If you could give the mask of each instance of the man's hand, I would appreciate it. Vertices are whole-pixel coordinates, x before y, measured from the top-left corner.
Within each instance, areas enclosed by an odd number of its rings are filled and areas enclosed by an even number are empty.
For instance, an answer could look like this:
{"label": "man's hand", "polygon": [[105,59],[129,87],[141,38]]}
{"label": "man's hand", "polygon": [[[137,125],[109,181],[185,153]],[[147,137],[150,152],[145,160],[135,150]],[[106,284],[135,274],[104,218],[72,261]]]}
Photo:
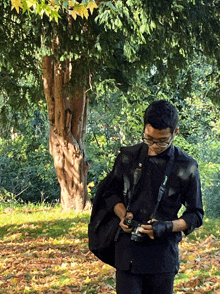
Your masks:
{"label": "man's hand", "polygon": [[172,221],[159,221],[155,219],[153,219],[149,221],[148,224],[142,226],[143,229],[138,230],[142,233],[148,234],[148,236],[152,239],[158,239],[165,235],[167,234],[165,233],[172,232],[173,230],[173,225]]}
{"label": "man's hand", "polygon": [[154,232],[152,226],[152,222],[157,221],[156,219],[153,219],[149,221],[148,224],[144,224],[140,227],[144,228],[139,230],[141,233],[149,234],[147,235],[152,239],[154,239]]}
{"label": "man's hand", "polygon": [[127,212],[125,207],[123,203],[117,203],[114,207],[114,211],[115,213],[120,219],[121,220],[119,224],[120,226],[125,232],[129,233],[133,230],[132,229],[128,227],[128,226],[124,224],[124,220],[129,218],[132,219],[133,219],[133,214],[131,212]]}
{"label": "man's hand", "polygon": [[154,238],[157,239],[158,239],[164,236],[168,233],[173,231],[173,222],[171,221],[154,221],[153,223],[152,221],[152,226]]}
{"label": "man's hand", "polygon": [[127,233],[131,233],[132,229],[133,228],[130,228],[126,225],[124,223],[125,219],[133,219],[133,214],[131,212],[127,212],[125,216],[121,218],[121,220],[119,224],[123,230],[123,231]]}

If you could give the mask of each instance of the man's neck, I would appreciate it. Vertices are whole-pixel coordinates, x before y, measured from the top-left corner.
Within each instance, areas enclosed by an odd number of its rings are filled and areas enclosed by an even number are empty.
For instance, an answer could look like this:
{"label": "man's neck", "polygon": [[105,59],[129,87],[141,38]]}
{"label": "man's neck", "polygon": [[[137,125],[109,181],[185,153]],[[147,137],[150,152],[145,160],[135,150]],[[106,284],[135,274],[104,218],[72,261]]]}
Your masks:
{"label": "man's neck", "polygon": [[170,149],[170,148],[172,144],[171,145],[166,148],[166,149],[161,152],[157,153],[159,152],[156,152],[150,148],[148,148],[148,156],[156,156],[161,154],[161,155],[169,149]]}

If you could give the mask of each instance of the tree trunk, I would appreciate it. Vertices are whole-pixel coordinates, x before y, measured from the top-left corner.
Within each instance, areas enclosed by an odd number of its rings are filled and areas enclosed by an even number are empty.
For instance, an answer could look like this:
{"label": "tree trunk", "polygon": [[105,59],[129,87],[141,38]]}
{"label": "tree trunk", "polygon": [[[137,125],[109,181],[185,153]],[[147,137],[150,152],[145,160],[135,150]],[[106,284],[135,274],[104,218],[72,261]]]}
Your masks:
{"label": "tree trunk", "polygon": [[[67,60],[63,65],[60,61],[54,60],[52,56],[43,56],[43,70],[44,92],[46,97],[48,109],[50,125],[50,137],[49,141],[50,151],[54,159],[54,164],[57,176],[61,189],[61,202],[63,210],[70,210],[81,211],[85,206],[87,198],[87,165],[85,161],[85,143],[86,125],[88,101],[86,96],[85,83],[69,86],[71,77],[74,70],[74,64]],[[75,71],[77,71],[77,64],[75,64]]]}

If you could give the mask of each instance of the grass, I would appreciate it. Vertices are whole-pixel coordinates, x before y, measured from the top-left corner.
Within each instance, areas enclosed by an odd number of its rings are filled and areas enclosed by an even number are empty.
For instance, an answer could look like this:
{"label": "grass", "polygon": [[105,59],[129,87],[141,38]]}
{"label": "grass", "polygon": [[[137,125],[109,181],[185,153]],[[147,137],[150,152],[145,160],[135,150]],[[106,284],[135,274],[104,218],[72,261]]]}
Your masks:
{"label": "grass", "polygon": [[[42,293],[46,294],[58,293],[62,294],[75,293],[93,294],[106,293],[115,293],[115,276],[114,269],[98,260],[88,249],[87,227],[90,215],[89,210],[78,214],[73,212],[63,213],[59,206],[53,207],[28,205],[9,208],[0,208],[0,294],[23,293]],[[220,245],[219,233],[220,219],[212,220],[205,219],[204,226],[181,241],[180,249],[181,267],[175,281],[175,294],[190,293],[220,293],[220,282],[219,273],[220,255],[219,251]]]}

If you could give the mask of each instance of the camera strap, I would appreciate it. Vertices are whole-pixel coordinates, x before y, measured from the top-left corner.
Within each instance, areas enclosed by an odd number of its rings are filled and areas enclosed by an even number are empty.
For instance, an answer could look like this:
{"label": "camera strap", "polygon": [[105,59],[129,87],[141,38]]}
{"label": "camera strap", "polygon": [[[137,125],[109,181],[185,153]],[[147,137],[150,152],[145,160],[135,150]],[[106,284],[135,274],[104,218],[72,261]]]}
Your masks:
{"label": "camera strap", "polygon": [[167,164],[165,172],[164,179],[161,185],[160,186],[158,194],[157,203],[155,208],[150,218],[152,219],[155,218],[156,213],[159,205],[162,198],[165,193],[166,189],[166,185],[172,169],[174,162],[174,148],[172,145],[171,148],[173,148],[170,158]]}

